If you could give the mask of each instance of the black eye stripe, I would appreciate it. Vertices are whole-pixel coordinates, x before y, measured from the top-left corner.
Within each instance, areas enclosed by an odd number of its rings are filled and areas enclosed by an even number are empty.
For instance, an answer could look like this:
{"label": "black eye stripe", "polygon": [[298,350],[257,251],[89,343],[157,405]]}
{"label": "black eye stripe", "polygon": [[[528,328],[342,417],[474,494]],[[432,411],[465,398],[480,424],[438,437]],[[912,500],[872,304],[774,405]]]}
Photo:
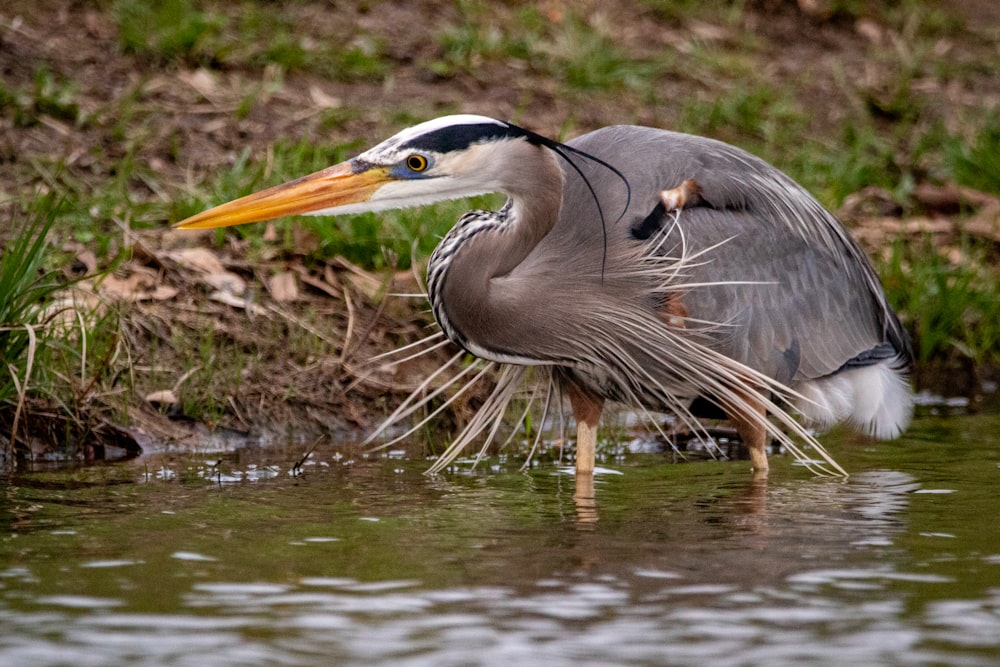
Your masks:
{"label": "black eye stripe", "polygon": [[524,132],[515,126],[482,123],[447,126],[414,138],[400,147],[405,150],[410,149],[428,151],[444,154],[454,151],[465,149],[474,144],[504,138],[511,138],[524,136]]}

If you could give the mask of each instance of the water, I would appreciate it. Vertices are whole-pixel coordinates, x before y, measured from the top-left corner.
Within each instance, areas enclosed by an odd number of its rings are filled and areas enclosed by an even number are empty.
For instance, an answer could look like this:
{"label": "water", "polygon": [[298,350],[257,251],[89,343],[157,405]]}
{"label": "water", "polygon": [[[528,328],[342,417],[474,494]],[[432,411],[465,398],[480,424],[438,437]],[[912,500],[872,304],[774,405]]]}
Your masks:
{"label": "water", "polygon": [[670,463],[663,454],[627,454],[604,461],[596,483],[596,507],[575,503],[573,477],[549,463],[523,474],[494,460],[496,471],[432,478],[420,474],[429,463],[394,456],[367,461],[341,449],[320,447],[298,476],[289,473],[301,450],[245,449],[221,454],[153,454],[139,461],[79,469],[25,472],[4,483],[0,512],[0,665],[317,665],[704,664],[997,664],[1000,651],[1000,416],[921,417],[904,440],[879,445],[844,435],[824,437],[827,447],[853,475],[848,481],[815,478],[783,456],[773,460],[769,481],[754,480],[742,462]]}

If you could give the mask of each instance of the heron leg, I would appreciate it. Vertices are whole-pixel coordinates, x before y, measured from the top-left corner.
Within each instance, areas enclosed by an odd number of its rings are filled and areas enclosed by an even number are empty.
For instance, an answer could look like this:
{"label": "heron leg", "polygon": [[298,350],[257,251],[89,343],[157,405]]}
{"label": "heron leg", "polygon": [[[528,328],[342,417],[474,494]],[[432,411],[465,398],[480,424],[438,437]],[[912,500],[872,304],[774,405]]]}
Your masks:
{"label": "heron leg", "polygon": [[576,472],[577,476],[593,474],[595,463],[598,424],[603,407],[604,399],[585,392],[575,384],[570,382],[567,391],[577,428],[577,435]]}
{"label": "heron leg", "polygon": [[751,394],[742,397],[748,411],[734,410],[729,415],[734,424],[741,439],[748,449],[752,465],[755,473],[767,473],[769,466],[766,452],[767,434],[765,423],[767,415],[765,406]]}

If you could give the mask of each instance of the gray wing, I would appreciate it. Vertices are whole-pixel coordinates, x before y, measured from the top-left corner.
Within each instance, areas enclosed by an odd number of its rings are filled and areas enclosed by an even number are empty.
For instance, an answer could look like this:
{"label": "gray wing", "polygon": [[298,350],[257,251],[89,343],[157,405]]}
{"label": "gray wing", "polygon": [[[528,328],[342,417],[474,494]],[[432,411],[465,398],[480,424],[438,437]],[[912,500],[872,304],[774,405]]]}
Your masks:
{"label": "gray wing", "polygon": [[758,214],[701,207],[683,211],[678,225],[669,227],[672,241],[678,242],[681,234],[687,235],[688,252],[697,257],[684,279],[695,285],[680,296],[693,328],[711,333],[713,348],[786,384],[826,376],[853,362],[881,354],[891,357],[896,354],[886,339],[878,300],[869,291],[863,266],[848,261],[773,224],[762,224]]}
{"label": "gray wing", "polygon": [[[906,335],[885,299],[881,285],[867,257],[834,218],[799,185],[763,161],[739,149],[714,140],[647,128],[624,126],[597,131],[572,142],[573,146],[611,163],[626,177],[631,191],[625,195],[621,179],[607,170],[588,165],[581,167],[598,196],[608,235],[608,266],[637,244],[656,243],[657,252],[676,256],[681,248],[693,259],[679,276],[678,292],[692,330],[700,332],[711,347],[782,382],[791,383],[826,376],[843,368],[897,357],[908,363],[911,355]],[[700,202],[676,215],[658,204],[659,191],[676,187],[689,178],[700,185]],[[566,202],[583,211],[592,196],[582,179],[567,170]]]}

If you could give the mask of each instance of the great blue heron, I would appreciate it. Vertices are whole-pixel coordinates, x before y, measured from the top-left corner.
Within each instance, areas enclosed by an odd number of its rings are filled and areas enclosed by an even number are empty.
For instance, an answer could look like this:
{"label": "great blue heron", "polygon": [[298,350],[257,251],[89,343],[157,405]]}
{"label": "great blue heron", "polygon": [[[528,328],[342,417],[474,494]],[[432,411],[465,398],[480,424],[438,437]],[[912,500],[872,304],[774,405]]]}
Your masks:
{"label": "great blue heron", "polygon": [[828,211],[785,174],[741,149],[711,139],[637,126],[606,127],[562,144],[506,122],[473,114],[442,117],[407,129],[348,161],[195,215],[177,225],[186,229],[228,226],[296,214],[334,215],[400,208],[489,193],[505,193],[509,199],[499,211],[473,211],[463,216],[439,244],[428,262],[427,288],[434,315],[447,337],[472,355],[515,367],[542,366],[568,396],[577,426],[577,477],[593,473],[597,425],[606,399],[638,408],[673,412],[689,423],[707,411],[730,417],[748,448],[754,469],[767,471],[766,441],[773,436],[796,450],[786,430],[810,442],[838,473],[843,471],[790,415],[792,409],[816,425],[846,422],[878,438],[894,438],[908,425],[913,398],[905,374],[912,357],[908,340],[867,257]]}

